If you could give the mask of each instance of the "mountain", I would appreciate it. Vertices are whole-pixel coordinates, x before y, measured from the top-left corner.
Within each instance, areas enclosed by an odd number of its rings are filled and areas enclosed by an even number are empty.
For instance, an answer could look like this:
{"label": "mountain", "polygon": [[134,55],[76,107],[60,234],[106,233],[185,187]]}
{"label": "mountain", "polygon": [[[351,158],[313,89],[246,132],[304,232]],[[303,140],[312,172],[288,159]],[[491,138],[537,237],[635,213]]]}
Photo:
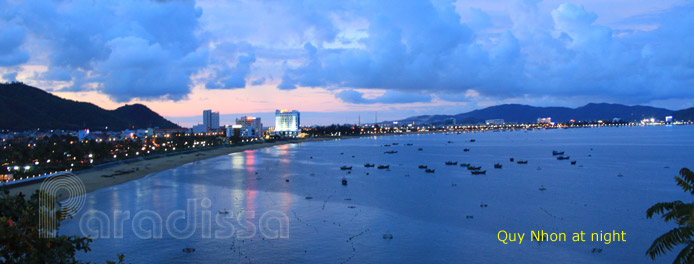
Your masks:
{"label": "mountain", "polygon": [[0,129],[6,129],[18,131],[33,129],[64,129],[75,130],[89,128],[89,129],[104,130],[107,126],[109,130],[121,130],[134,127],[139,129],[151,127],[170,128],[179,128],[179,126],[165,119],[142,104],[126,105],[113,110],[105,110],[93,104],[65,99],[58,97],[40,89],[20,83],[0,84]]}
{"label": "mountain", "polygon": [[673,117],[676,121],[677,120],[694,121],[694,107],[686,109],[676,111],[673,113]]}
{"label": "mountain", "polygon": [[[666,116],[681,112],[684,117],[688,114],[690,119],[694,120],[692,113],[694,108],[675,112],[671,110],[647,106],[628,106],[619,104],[597,103],[591,103],[584,106],[576,108],[560,107],[536,107],[527,105],[513,104],[507,104],[489,107],[455,115],[427,115],[411,117],[398,121],[402,123],[435,123],[442,122],[453,117],[458,124],[469,124],[482,123],[488,119],[503,119],[507,122],[516,123],[525,123],[536,122],[537,118],[546,117],[551,117],[553,122],[567,122],[572,119],[585,121],[594,120],[611,120],[614,118],[619,118],[624,121],[634,121],[652,117],[662,120]],[[681,121],[683,118],[674,117]]]}

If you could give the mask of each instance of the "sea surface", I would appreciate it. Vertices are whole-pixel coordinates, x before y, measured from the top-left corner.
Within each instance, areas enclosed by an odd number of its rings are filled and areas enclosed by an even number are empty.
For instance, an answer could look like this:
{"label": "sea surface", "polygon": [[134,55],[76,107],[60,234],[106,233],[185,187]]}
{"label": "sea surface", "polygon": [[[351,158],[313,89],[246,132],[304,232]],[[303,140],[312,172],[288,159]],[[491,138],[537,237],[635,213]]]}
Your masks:
{"label": "sea surface", "polygon": [[[647,220],[645,210],[656,202],[678,200],[689,202],[693,199],[676,186],[674,178],[682,167],[694,168],[694,126],[659,126],[655,127],[622,127],[493,132],[420,134],[368,137],[285,145],[231,154],[188,164],[129,182],[87,193],[85,205],[75,217],[64,222],[60,234],[95,235],[91,252],[78,254],[81,260],[103,263],[121,253],[131,263],[416,263],[654,263],[645,252],[655,238],[674,227],[658,218]],[[625,232],[625,242],[591,242],[590,233],[614,231]],[[530,241],[531,230],[565,234],[567,241]],[[525,233],[523,242],[499,242],[499,230],[511,233]],[[482,167],[486,175],[472,175],[465,167],[444,165],[447,160]],[[655,263],[671,263],[678,251],[659,258]],[[585,231],[584,242],[572,242],[572,233]],[[564,151],[570,160],[557,160],[552,150]],[[389,169],[365,168],[364,163],[390,165]],[[510,163],[510,158],[529,161],[525,164]],[[428,173],[418,165],[425,165],[436,172]],[[502,169],[494,169],[494,163],[502,163]],[[352,166],[352,170],[341,170],[340,166]]]}

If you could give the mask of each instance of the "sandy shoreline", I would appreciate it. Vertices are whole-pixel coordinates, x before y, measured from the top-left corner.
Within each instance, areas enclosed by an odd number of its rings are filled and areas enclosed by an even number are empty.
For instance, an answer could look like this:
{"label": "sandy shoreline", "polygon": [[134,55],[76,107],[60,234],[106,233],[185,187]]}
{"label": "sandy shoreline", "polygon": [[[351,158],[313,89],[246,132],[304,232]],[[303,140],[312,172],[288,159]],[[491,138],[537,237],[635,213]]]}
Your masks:
{"label": "sandy shoreline", "polygon": [[[242,151],[271,147],[279,145],[339,139],[337,138],[313,138],[309,139],[301,139],[268,143],[252,144],[240,146],[225,147],[209,150],[200,151],[152,159],[120,164],[101,169],[94,169],[72,172],[79,177],[84,184],[87,192],[88,193],[98,189],[119,184],[144,177],[149,174],[156,173],[181,166],[196,161],[203,160]],[[10,193],[16,193],[21,192],[28,195],[34,192],[40,188],[42,181],[20,186],[10,187]],[[118,171],[126,173],[110,177],[103,177],[103,175],[108,175],[119,174]],[[351,137],[343,137],[343,139]]]}

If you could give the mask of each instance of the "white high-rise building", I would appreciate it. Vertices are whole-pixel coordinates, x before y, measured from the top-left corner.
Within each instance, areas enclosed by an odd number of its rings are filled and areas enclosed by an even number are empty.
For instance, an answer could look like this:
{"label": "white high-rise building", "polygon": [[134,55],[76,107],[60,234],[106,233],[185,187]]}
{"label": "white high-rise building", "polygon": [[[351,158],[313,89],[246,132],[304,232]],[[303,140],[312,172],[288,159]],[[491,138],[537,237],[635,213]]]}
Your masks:
{"label": "white high-rise building", "polygon": [[216,131],[219,127],[219,112],[213,112],[210,110],[204,110],[203,113],[203,124],[209,132],[210,131]]}
{"label": "white high-rise building", "polygon": [[275,117],[275,128],[274,130],[275,134],[280,135],[295,136],[300,133],[300,115],[299,111],[293,110],[285,110],[276,110]]}

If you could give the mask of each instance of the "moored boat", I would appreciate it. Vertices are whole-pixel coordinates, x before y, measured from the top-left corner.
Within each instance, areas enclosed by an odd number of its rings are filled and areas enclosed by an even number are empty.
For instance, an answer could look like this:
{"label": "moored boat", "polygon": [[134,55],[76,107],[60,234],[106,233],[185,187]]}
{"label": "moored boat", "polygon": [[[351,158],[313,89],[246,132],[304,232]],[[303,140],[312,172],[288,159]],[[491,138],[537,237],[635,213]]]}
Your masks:
{"label": "moored boat", "polygon": [[526,160],[524,161],[520,160],[516,162],[518,163],[516,164],[526,164],[529,162]]}
{"label": "moored boat", "polygon": [[475,170],[471,171],[471,174],[476,175],[486,174],[486,170],[482,171],[478,170]]}
{"label": "moored boat", "polygon": [[496,163],[495,165],[494,163],[494,168],[501,169],[502,168],[502,164],[498,163]]}
{"label": "moored boat", "polygon": [[341,166],[340,169],[343,170],[351,170],[352,168],[352,166]]}
{"label": "moored boat", "polygon": [[376,168],[381,169],[388,169],[389,167],[389,165],[380,165]]}
{"label": "moored boat", "polygon": [[445,165],[457,165],[458,162],[456,161],[457,162],[452,161],[449,161],[445,162]]}
{"label": "moored boat", "polygon": [[375,164],[366,163],[365,165],[364,163],[364,167],[368,167],[366,168],[371,167],[375,167]]}

